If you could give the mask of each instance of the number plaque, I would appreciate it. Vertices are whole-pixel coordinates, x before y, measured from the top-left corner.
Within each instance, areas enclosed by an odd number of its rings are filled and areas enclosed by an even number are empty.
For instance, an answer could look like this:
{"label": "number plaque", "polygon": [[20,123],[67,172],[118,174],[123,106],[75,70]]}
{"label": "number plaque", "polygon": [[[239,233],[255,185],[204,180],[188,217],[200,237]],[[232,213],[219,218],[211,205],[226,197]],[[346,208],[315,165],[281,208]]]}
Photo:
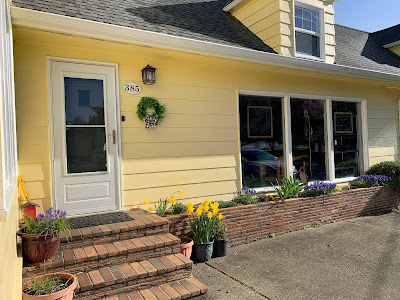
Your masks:
{"label": "number plaque", "polygon": [[125,82],[123,86],[123,90],[127,93],[132,95],[136,95],[141,93],[142,89],[140,85],[134,82]]}

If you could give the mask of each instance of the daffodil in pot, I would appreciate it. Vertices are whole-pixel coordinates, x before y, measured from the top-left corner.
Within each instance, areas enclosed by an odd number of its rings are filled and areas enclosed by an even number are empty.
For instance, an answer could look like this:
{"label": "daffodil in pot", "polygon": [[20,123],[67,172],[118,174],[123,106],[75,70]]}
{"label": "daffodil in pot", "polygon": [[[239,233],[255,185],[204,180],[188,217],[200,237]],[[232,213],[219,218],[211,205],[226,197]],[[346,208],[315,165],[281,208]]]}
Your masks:
{"label": "daffodil in pot", "polygon": [[208,260],[212,257],[214,239],[213,239],[214,228],[215,224],[218,219],[219,215],[217,215],[219,210],[217,202],[210,204],[210,200],[207,198],[199,205],[192,217],[189,216],[189,220],[190,224],[194,237],[193,258],[199,262],[203,262]]}
{"label": "daffodil in pot", "polygon": [[44,214],[39,214],[35,220],[28,216],[24,216],[27,226],[21,229],[17,234],[21,236],[22,240],[23,255],[32,262],[41,262],[53,258],[59,247],[60,243],[61,231],[70,231],[70,225],[66,218],[67,212],[58,209],[54,210],[51,206]]}

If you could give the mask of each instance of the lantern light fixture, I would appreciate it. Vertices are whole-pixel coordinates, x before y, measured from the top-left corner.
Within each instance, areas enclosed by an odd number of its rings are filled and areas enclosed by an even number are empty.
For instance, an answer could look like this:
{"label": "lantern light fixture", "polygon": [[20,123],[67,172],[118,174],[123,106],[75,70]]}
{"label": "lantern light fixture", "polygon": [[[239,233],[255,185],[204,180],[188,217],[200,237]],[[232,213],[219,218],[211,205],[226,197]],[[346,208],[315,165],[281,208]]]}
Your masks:
{"label": "lantern light fixture", "polygon": [[156,70],[157,69],[149,65],[148,65],[143,69],[142,70],[142,80],[144,84],[151,85],[155,83],[156,81],[155,72]]}

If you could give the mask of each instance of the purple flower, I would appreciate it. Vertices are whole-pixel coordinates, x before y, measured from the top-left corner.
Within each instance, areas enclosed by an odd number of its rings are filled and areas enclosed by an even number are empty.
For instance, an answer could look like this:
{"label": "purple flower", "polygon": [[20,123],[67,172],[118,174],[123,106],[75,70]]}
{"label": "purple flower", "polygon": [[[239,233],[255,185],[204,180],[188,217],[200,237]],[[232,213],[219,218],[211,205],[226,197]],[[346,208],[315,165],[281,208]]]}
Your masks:
{"label": "purple flower", "polygon": [[37,221],[41,222],[41,220],[42,222],[44,218],[44,214],[43,213],[39,213],[37,217]]}
{"label": "purple flower", "polygon": [[361,176],[360,176],[355,179],[356,185],[375,186],[385,185],[393,180],[389,177],[385,175],[363,175]]}
{"label": "purple flower", "polygon": [[337,186],[333,183],[329,183],[321,181],[315,181],[315,182],[307,184],[304,188],[304,192],[303,192],[302,196],[306,197],[322,195],[330,194],[330,193],[334,192]]}

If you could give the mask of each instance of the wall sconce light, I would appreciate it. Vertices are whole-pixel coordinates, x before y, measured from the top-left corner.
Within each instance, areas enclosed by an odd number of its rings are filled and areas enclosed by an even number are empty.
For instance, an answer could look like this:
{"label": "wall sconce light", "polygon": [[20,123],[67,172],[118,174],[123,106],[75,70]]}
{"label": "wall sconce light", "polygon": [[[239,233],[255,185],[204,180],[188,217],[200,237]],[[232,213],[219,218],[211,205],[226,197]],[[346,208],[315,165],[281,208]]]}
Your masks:
{"label": "wall sconce light", "polygon": [[156,81],[155,74],[156,68],[153,67],[149,65],[148,65],[143,69],[142,70],[142,80],[144,84],[151,85],[155,83]]}

